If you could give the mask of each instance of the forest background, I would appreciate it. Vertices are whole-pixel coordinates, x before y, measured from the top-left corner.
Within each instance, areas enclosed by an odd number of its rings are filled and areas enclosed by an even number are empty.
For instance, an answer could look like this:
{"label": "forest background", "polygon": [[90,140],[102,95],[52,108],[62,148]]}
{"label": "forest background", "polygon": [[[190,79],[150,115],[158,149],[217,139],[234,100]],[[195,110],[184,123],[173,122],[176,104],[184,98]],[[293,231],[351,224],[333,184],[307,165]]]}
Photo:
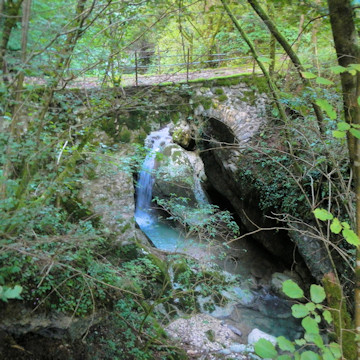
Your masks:
{"label": "forest background", "polygon": [[[98,261],[96,243],[106,244],[109,238],[91,217],[84,206],[76,201],[76,217],[69,206],[81,186],[82,177],[96,166],[88,158],[114,149],[99,146],[95,133],[109,113],[109,102],[89,97],[84,100],[75,99],[76,106],[87,106],[86,117],[79,123],[77,113],[69,105],[66,89],[76,86],[76,81],[83,87],[120,88],[143,77],[162,74],[186,74],[199,69],[234,68],[237,72],[254,71],[266,77],[271,100],[271,116],[282,124],[282,140],[288,152],[294,155],[294,146],[298,146],[297,130],[293,127],[294,117],[305,122],[307,142],[304,151],[315,155],[317,175],[329,183],[326,191],[309,204],[309,211],[324,210],[315,214],[320,228],[324,228],[321,221],[326,221],[324,240],[330,242],[329,248],[339,250],[352,270],[350,285],[346,282],[349,310],[344,307],[344,280],[337,274],[335,265],[331,278],[342,295],[335,306],[340,314],[337,339],[344,353],[351,346],[343,344],[346,334],[351,334],[352,349],[356,343],[353,330],[360,331],[360,288],[356,274],[360,227],[360,118],[359,105],[360,73],[358,39],[358,1],[340,0],[289,1],[163,0],[146,1],[80,0],[57,1],[23,0],[0,0],[0,87],[1,145],[0,210],[1,258],[4,265],[0,271],[1,299],[5,301],[21,297],[30,302],[36,297],[42,303],[52,302],[53,307],[79,315],[87,313],[96,300],[112,297],[100,287],[109,284],[123,291],[116,280],[109,275],[115,264],[92,273],[91,284],[81,275],[90,263]],[[67,300],[63,302],[45,286],[38,286],[35,295],[29,292],[31,282],[43,284],[43,276],[29,254],[34,254],[41,259],[57,257],[56,266],[48,268],[47,279],[67,286]],[[120,310],[132,312],[141,325],[135,334],[142,332],[149,314],[142,305],[140,311],[129,299],[128,308]],[[121,142],[127,143],[133,140],[140,145],[150,129],[144,125],[142,133],[132,140],[128,127],[119,130]],[[90,290],[79,303],[69,295],[83,281]],[[86,254],[73,243],[86,239],[92,250]],[[144,155],[137,151],[131,170],[136,173]],[[146,346],[135,347],[144,357],[154,340],[147,336]],[[67,244],[60,254],[48,242],[54,240]],[[335,234],[343,237],[333,246],[330,240]],[[70,265],[64,270],[65,257],[71,257]],[[151,277],[147,263],[141,271]],[[130,102],[122,106],[132,109],[134,105]]]}

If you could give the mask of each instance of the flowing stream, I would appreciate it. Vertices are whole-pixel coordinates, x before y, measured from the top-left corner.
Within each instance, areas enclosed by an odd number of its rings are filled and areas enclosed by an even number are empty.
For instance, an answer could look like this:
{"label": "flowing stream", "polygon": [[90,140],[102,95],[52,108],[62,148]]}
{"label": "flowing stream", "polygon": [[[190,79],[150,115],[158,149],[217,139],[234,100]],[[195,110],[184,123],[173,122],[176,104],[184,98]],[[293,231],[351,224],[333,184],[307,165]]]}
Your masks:
{"label": "flowing stream", "polygon": [[[233,286],[225,291],[223,295],[231,301],[225,307],[215,306],[215,310],[210,313],[214,317],[225,319],[227,323],[240,327],[243,332],[247,332],[254,328],[259,329],[275,336],[284,335],[291,338],[299,337],[299,325],[291,316],[290,304],[285,300],[274,295],[263,289],[254,290],[249,285],[251,279],[256,282],[262,279],[253,279],[254,268],[259,274],[259,268],[263,270],[263,277],[269,278],[270,273],[279,270],[270,266],[266,258],[266,254],[262,254],[251,241],[244,239],[241,244],[234,245],[228,252],[228,256],[220,262],[216,262],[223,268],[225,273],[231,276],[231,274],[240,275],[243,280],[238,286]],[[152,132],[146,139],[146,146],[150,149],[138,178],[137,189],[135,220],[141,229],[157,248],[169,251],[174,251],[186,253],[198,258],[208,257],[209,262],[219,250],[218,246],[211,250],[208,245],[201,244],[192,239],[187,238],[169,223],[163,220],[159,220],[156,211],[152,209],[152,190],[154,182],[154,173],[156,169],[156,155],[164,147],[172,143],[168,126],[160,130]],[[204,312],[208,312],[203,308],[202,303],[206,303],[207,299],[199,297],[198,302]]]}

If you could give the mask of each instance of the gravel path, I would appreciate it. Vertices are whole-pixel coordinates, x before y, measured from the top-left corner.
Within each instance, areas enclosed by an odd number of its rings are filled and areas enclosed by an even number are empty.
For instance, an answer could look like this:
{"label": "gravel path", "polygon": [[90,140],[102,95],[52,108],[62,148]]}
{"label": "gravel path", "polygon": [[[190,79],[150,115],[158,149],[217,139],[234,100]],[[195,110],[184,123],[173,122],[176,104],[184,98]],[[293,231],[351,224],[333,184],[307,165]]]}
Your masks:
{"label": "gravel path", "polygon": [[[189,80],[204,78],[220,77],[252,72],[252,68],[237,67],[239,68],[222,68],[210,69],[194,71],[189,73]],[[150,75],[138,75],[138,86],[149,85],[154,85],[165,82],[171,82],[175,83],[187,80],[187,73],[171,73],[173,74]],[[78,78],[67,83],[66,88],[76,88],[85,89],[97,88],[102,85],[102,79],[94,77],[86,77],[82,78]],[[122,84],[123,87],[136,85],[135,75],[123,75]],[[48,79],[36,78],[26,78],[26,83],[36,85],[45,85]]]}

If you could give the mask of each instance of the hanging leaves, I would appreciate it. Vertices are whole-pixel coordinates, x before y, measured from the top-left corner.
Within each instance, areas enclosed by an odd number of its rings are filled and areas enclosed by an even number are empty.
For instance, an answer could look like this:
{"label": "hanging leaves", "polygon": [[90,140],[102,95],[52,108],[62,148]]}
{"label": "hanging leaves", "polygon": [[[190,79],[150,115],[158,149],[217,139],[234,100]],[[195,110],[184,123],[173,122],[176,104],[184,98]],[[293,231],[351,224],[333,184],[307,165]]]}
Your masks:
{"label": "hanging leaves", "polygon": [[[336,218],[334,218],[332,214],[326,210],[321,208],[316,208],[313,212],[316,218],[323,221],[327,221],[332,220],[330,227],[330,230],[334,233],[339,235],[341,231],[343,236],[348,243],[353,245],[355,246],[359,246],[360,244],[360,240],[356,233],[352,230],[350,229],[350,225],[346,222],[341,222]],[[360,132],[359,130],[359,134],[360,136]]]}
{"label": "hanging leaves", "polygon": [[324,301],[326,297],[326,295],[323,287],[322,287],[318,285],[312,284],[310,288],[310,293],[311,299],[313,302],[318,304]]}
{"label": "hanging leaves", "polygon": [[293,281],[289,279],[283,282],[282,287],[283,292],[289,297],[295,299],[300,299],[304,297],[304,293],[302,289]]}
{"label": "hanging leaves", "polygon": [[336,112],[333,107],[327,100],[322,99],[318,99],[317,98],[316,103],[323,111],[325,111],[328,116],[331,120],[335,120],[337,115],[336,116]]}
{"label": "hanging leaves", "polygon": [[265,339],[259,339],[261,340],[257,341],[254,347],[255,349],[255,353],[259,356],[263,358],[268,358],[273,359],[277,356],[277,352],[274,345],[269,341]]}

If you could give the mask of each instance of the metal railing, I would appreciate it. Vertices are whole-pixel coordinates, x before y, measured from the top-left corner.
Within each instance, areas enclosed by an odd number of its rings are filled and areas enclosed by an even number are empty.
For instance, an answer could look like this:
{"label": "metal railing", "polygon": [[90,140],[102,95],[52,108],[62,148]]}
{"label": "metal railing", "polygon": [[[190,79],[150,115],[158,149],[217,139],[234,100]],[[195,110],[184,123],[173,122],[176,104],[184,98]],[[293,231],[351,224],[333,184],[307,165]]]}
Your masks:
{"label": "metal railing", "polygon": [[[254,59],[250,56],[245,56],[241,52],[195,54],[191,53],[190,49],[187,49],[186,53],[178,54],[171,54],[169,50],[148,51],[134,50],[126,60],[126,63],[119,63],[117,66],[117,70],[122,74],[135,74],[135,86],[139,85],[139,76],[147,72],[147,75],[168,75],[170,79],[172,75],[186,72],[186,80],[188,83],[190,71],[204,69],[212,65],[221,65],[228,64],[232,62],[237,62],[241,65],[252,64]],[[170,62],[167,59],[181,59],[180,61]]]}

